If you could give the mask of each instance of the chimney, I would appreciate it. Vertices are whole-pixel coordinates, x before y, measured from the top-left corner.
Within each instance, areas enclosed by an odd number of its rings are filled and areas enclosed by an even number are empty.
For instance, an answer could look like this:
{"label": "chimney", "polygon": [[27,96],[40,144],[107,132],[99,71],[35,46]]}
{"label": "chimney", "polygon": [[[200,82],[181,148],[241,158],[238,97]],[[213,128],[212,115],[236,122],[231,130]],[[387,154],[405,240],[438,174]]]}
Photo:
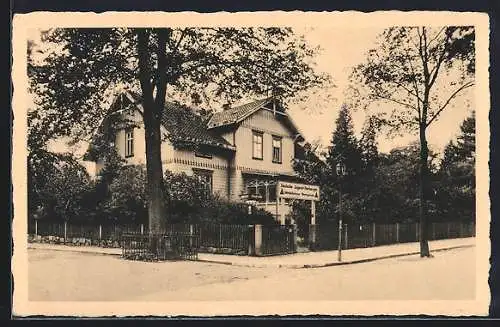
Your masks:
{"label": "chimney", "polygon": [[225,111],[231,108],[231,107],[230,103],[225,103],[223,106],[223,110]]}

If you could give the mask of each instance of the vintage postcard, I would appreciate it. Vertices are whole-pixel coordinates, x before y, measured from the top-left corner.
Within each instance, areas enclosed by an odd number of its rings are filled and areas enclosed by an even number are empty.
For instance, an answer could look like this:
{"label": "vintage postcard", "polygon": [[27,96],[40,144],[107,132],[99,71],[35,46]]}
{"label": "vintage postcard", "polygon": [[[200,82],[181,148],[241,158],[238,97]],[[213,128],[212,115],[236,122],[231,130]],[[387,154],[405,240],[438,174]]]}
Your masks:
{"label": "vintage postcard", "polygon": [[13,233],[14,243],[12,269],[14,278],[13,309],[14,316],[198,316],[326,315],[337,316],[408,315],[487,316],[490,297],[488,282],[490,249],[489,156],[489,22],[487,14],[468,12],[275,12],[225,13],[166,12],[94,13],[38,12],[13,16]]}

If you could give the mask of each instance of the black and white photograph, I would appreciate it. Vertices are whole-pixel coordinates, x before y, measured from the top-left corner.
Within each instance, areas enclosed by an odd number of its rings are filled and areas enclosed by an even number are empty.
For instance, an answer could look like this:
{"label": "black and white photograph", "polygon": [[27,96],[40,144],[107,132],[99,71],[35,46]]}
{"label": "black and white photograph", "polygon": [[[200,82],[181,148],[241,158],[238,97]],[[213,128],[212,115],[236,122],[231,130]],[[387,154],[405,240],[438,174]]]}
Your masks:
{"label": "black and white photograph", "polygon": [[13,25],[13,235],[14,315],[108,316],[175,315],[207,316],[242,315],[487,315],[489,302],[489,152],[488,15],[477,13],[431,12],[357,12],[153,13],[42,13],[15,15]]}

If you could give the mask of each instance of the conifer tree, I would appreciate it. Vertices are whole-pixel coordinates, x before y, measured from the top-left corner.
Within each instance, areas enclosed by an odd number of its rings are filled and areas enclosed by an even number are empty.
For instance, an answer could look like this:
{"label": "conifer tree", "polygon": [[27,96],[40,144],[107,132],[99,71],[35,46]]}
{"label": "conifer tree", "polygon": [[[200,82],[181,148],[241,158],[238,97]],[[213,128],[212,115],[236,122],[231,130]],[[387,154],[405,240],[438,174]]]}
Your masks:
{"label": "conifer tree", "polygon": [[335,175],[335,168],[338,162],[343,162],[346,167],[347,176],[353,176],[360,173],[361,169],[361,152],[354,131],[353,122],[349,108],[345,105],[342,105],[339,115],[336,121],[336,127],[333,133],[327,157],[327,164],[329,167],[332,175]]}
{"label": "conifer tree", "polygon": [[[338,215],[338,197],[342,195],[343,203],[342,211],[345,221],[355,218],[354,208],[356,195],[359,190],[359,185],[356,181],[362,170],[361,152],[358,145],[358,141],[354,133],[354,129],[351,114],[348,106],[343,105],[336,121],[336,127],[332,135],[332,138],[326,160],[326,180],[324,184],[325,192],[329,200],[329,205],[333,206]],[[345,165],[345,176],[341,177],[336,174],[336,165],[341,162]]]}
{"label": "conifer tree", "polygon": [[461,125],[460,129],[460,133],[455,142],[450,141],[445,149],[439,173],[439,194],[436,200],[441,213],[446,219],[457,220],[457,219],[470,221],[474,219],[475,207],[475,114],[473,111],[471,116],[465,119]]}

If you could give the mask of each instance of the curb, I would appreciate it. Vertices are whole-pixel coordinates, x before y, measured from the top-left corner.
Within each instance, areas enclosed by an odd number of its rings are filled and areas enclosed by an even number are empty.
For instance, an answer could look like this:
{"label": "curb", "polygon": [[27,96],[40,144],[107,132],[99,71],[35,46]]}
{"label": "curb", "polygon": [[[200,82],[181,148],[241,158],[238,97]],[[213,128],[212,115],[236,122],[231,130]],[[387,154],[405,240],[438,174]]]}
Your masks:
{"label": "curb", "polygon": [[[300,269],[304,269],[319,268],[363,263],[386,259],[407,256],[416,255],[420,253],[419,251],[413,251],[415,252],[410,252],[394,254],[370,258],[347,261],[337,262],[333,262],[321,264],[277,264],[249,264],[230,262],[210,260],[198,259],[197,261],[201,262],[217,264],[238,266],[242,267],[261,268],[277,268]],[[459,248],[463,248],[474,247],[474,244],[468,244],[466,245],[460,245],[443,248],[432,250],[429,252],[438,252],[450,250]]]}

